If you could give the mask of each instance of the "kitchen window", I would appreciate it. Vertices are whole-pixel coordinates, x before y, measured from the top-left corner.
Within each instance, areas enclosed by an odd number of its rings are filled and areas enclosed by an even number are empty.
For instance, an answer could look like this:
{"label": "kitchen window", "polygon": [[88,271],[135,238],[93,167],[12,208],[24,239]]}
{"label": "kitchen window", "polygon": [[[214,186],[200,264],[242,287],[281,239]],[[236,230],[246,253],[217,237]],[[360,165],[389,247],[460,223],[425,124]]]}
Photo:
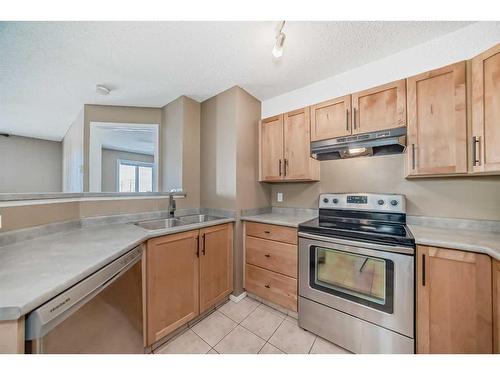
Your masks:
{"label": "kitchen window", "polygon": [[154,164],[152,163],[126,160],[118,160],[118,184],[117,182],[119,192],[152,192],[154,183],[153,178],[154,174],[153,173]]}

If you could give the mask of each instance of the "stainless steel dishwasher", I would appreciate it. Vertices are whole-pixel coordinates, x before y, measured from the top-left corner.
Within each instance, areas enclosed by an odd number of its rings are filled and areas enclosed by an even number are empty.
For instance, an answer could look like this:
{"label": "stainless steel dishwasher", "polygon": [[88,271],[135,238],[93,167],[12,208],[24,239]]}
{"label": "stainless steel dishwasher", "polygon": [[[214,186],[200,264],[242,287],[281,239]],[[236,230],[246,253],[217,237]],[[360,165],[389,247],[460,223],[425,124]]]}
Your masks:
{"label": "stainless steel dishwasher", "polygon": [[143,336],[142,277],[142,247],[137,247],[33,311],[26,317],[26,352],[33,353],[144,353]]}

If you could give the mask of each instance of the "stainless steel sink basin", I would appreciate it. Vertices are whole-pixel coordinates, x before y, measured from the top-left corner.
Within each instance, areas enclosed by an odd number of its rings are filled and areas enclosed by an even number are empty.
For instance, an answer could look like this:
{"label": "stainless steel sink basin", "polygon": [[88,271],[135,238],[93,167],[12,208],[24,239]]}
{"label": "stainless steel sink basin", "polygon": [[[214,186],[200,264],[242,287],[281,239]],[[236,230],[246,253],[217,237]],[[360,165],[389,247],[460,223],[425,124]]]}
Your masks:
{"label": "stainless steel sink basin", "polygon": [[169,228],[175,227],[183,225],[186,225],[186,223],[176,218],[170,218],[166,219],[153,220],[141,222],[136,223],[136,225],[148,230],[153,230]]}
{"label": "stainless steel sink basin", "polygon": [[209,221],[218,220],[222,218],[208,215],[201,214],[197,214],[195,215],[188,215],[179,217],[179,219],[183,222],[187,224],[201,223]]}

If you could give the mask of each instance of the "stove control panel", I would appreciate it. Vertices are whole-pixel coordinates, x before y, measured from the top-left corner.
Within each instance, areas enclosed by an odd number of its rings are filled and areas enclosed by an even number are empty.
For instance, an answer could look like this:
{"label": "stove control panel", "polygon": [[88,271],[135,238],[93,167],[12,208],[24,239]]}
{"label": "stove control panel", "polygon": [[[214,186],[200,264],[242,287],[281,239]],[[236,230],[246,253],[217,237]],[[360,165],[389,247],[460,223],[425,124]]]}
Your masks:
{"label": "stove control panel", "polygon": [[405,213],[406,211],[406,203],[404,195],[396,194],[355,193],[324,193],[320,195],[319,202],[319,208],[324,209],[335,209],[358,210]]}

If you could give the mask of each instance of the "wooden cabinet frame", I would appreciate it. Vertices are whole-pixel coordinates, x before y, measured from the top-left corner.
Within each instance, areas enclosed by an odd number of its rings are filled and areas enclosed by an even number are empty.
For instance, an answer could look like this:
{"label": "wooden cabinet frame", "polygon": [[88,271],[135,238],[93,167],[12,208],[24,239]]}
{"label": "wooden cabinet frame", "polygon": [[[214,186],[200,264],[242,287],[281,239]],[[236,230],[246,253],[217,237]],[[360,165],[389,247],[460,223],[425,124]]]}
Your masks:
{"label": "wooden cabinet frame", "polygon": [[[311,141],[315,141],[333,138],[350,135],[352,130],[351,125],[352,120],[351,101],[351,94],[333,99],[314,105],[310,107],[311,129]],[[332,115],[332,119],[328,116],[332,113],[326,112],[326,118],[321,118],[320,113],[321,111],[330,111],[335,107],[341,107],[340,111],[341,115],[336,118]]]}
{"label": "wooden cabinet frame", "polygon": [[491,260],[488,255],[469,252],[426,246],[417,246],[417,269],[416,280],[417,284],[416,333],[417,353],[492,353],[492,297]]}
{"label": "wooden cabinet frame", "polygon": [[[471,106],[472,114],[471,136],[469,140],[471,147],[471,172],[476,173],[487,172],[485,173],[500,172],[500,91],[500,78],[497,72],[500,72],[500,44],[498,44],[472,59],[471,81],[472,93],[472,102]],[[494,93],[490,92],[486,92],[488,88],[487,84],[492,85],[498,90]],[[490,72],[490,76],[485,76],[486,71]],[[488,156],[495,159],[490,160]],[[496,71],[489,71],[496,68]]]}
{"label": "wooden cabinet frame", "polygon": [[[466,82],[465,77],[466,65],[464,61],[411,77],[407,79],[408,103],[408,145],[406,155],[406,177],[420,176],[467,174],[467,146],[466,142],[467,134],[466,103]],[[454,112],[449,116],[452,117],[454,133],[454,163],[445,166],[438,156],[428,156],[428,162],[432,165],[426,167],[419,165],[419,157],[423,147],[427,148],[431,145],[433,140],[430,135],[423,139],[419,139],[419,126],[426,126],[425,122],[421,124],[418,114],[422,109],[417,101],[417,86],[419,82],[423,82],[429,79],[443,77],[448,74],[452,74],[453,82],[453,91],[452,96]],[[432,97],[432,100],[438,100],[443,99],[440,97]],[[420,133],[425,135],[425,127]],[[433,110],[431,104],[430,109],[431,114]]]}

